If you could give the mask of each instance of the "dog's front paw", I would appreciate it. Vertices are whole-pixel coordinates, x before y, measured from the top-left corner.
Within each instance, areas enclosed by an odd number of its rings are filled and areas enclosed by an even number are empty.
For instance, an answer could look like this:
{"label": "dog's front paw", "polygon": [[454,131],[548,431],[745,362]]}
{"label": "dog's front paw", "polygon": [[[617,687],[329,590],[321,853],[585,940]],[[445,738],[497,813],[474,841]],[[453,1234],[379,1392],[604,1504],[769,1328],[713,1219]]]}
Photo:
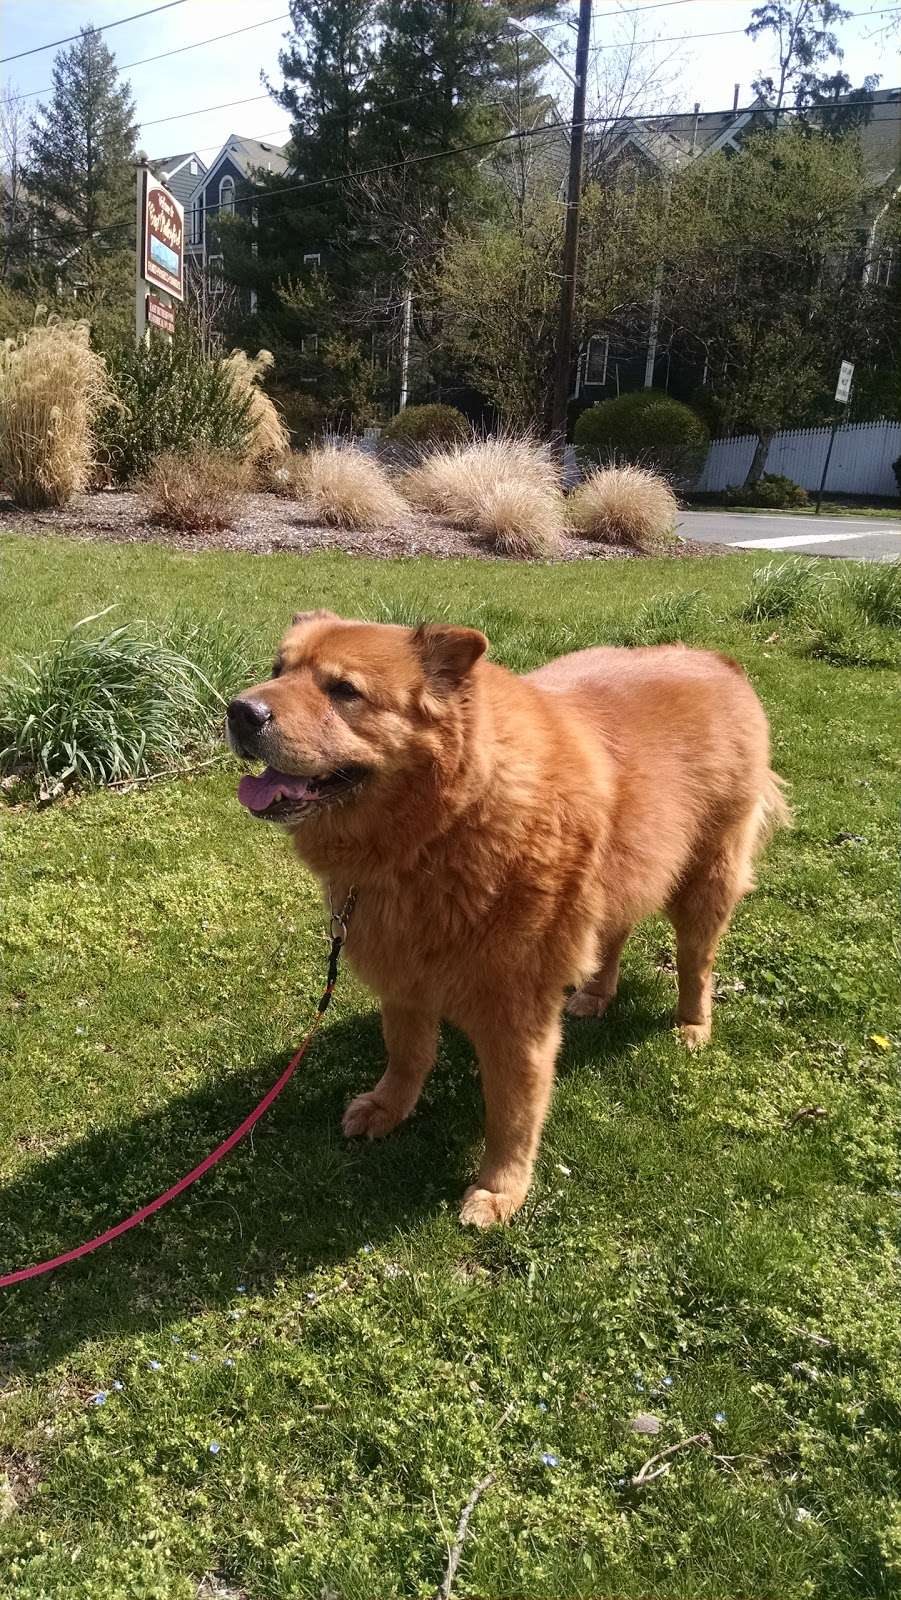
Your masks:
{"label": "dog's front paw", "polygon": [[508,1192],[496,1192],[472,1185],[466,1191],[460,1213],[460,1219],[463,1224],[483,1228],[507,1222],[522,1203],[524,1196],[517,1196]]}
{"label": "dog's front paw", "polygon": [[697,1024],[684,1023],[679,1025],[679,1031],[682,1041],[690,1051],[697,1051],[703,1048],[710,1042],[712,1030],[711,1023]]}
{"label": "dog's front paw", "polygon": [[392,1131],[404,1118],[404,1114],[378,1097],[375,1092],[367,1092],[358,1096],[348,1104],[342,1120],[342,1130],[346,1137],[364,1136],[371,1139],[383,1137]]}
{"label": "dog's front paw", "polygon": [[576,991],[566,1000],[565,1009],[567,1014],[580,1018],[601,1018],[608,1008],[612,997],[592,993],[587,987]]}

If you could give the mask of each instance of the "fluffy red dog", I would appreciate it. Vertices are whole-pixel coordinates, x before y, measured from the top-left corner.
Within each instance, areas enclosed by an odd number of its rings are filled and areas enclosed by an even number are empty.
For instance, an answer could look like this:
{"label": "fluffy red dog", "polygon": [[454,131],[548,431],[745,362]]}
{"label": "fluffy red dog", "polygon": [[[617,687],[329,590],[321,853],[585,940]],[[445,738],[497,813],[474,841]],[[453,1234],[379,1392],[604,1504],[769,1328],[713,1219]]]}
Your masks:
{"label": "fluffy red dog", "polygon": [[462,1220],[482,1226],[506,1220],[525,1199],[552,1087],[564,989],[576,985],[566,1008],[577,1016],[601,1016],[615,993],[623,944],[637,920],[663,909],[676,927],[680,1032],[690,1048],[705,1044],[711,1032],[711,982],[715,950],[737,901],[752,885],[752,861],[772,823],[787,821],[787,809],[769,764],[767,719],[740,666],[721,655],[675,647],[585,650],[521,678],[486,660],[483,633],[439,624],[413,628],[346,621],[322,611],[296,617],[282,644],[271,678],[240,695],[228,708],[229,741],[236,753],[269,763],[261,776],[243,778],[238,796],[253,814],[289,828],[297,851],[338,906],[354,886],[358,895],[346,942],[349,961],[380,997],[389,1064],[378,1083],[347,1106],[344,1132],[382,1137],[410,1115],[434,1061],[439,1023],[445,1017],[466,1031],[478,1054],[486,1112],[485,1151],[477,1181],[464,1196]]}

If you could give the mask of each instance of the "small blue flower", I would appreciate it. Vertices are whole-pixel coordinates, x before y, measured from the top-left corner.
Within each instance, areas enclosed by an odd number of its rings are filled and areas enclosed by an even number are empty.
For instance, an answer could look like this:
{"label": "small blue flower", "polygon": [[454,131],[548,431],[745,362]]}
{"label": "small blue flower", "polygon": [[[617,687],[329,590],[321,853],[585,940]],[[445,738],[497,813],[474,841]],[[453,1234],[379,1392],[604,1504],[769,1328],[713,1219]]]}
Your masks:
{"label": "small blue flower", "polygon": [[236,1286],[236,1292],[240,1294],[244,1294],[247,1292],[246,1285],[242,1283]]}
{"label": "small blue flower", "polygon": [[726,1422],[726,1414],[721,1411],[715,1414],[714,1421],[719,1424],[722,1424]]}
{"label": "small blue flower", "polygon": [[373,1248],[371,1244],[367,1243],[362,1248],[362,1254],[369,1255],[373,1253]]}
{"label": "small blue flower", "polygon": [[539,1401],[537,1404],[537,1409],[542,1413],[546,1413],[547,1409],[547,1404],[543,1401]]}
{"label": "small blue flower", "polygon": [[541,1452],[541,1458],[542,1464],[550,1468],[556,1468],[559,1464],[559,1459],[555,1454],[548,1452]]}
{"label": "small blue flower", "polygon": [[673,1378],[667,1375],[662,1379],[663,1386],[668,1388],[672,1387],[673,1383]]}
{"label": "small blue flower", "polygon": [[233,1368],[235,1365],[234,1359],[227,1357],[223,1359],[223,1365],[228,1368]]}
{"label": "small blue flower", "polygon": [[171,1342],[175,1344],[180,1344],[181,1341],[179,1336],[172,1334],[170,1337]]}
{"label": "small blue flower", "polygon": [[188,1356],[188,1360],[192,1363],[196,1364],[199,1360],[198,1354],[192,1351]]}
{"label": "small blue flower", "polygon": [[241,1310],[234,1309],[229,1312],[230,1319],[236,1321],[240,1320],[242,1315]]}
{"label": "small blue flower", "polygon": [[312,1304],[318,1302],[318,1295],[314,1292],[310,1291],[305,1294],[305,1298],[307,1302]]}
{"label": "small blue flower", "polygon": [[96,1406],[104,1406],[108,1397],[107,1391],[100,1391],[92,1396],[92,1403]]}
{"label": "small blue flower", "polygon": [[643,1382],[637,1379],[634,1385],[637,1392],[644,1392],[645,1386]]}
{"label": "small blue flower", "polygon": [[155,1359],[151,1359],[148,1363],[148,1369],[152,1371],[159,1371],[161,1367],[161,1363]]}
{"label": "small blue flower", "polygon": [[208,1450],[210,1454],[217,1455],[220,1450],[220,1445],[216,1440],[209,1442]]}
{"label": "small blue flower", "polygon": [[112,1387],[116,1392],[120,1392],[124,1389],[124,1385],[122,1381],[118,1379],[113,1381]]}
{"label": "small blue flower", "polygon": [[626,1483],[626,1479],[623,1477],[616,1479],[618,1487],[624,1487]]}

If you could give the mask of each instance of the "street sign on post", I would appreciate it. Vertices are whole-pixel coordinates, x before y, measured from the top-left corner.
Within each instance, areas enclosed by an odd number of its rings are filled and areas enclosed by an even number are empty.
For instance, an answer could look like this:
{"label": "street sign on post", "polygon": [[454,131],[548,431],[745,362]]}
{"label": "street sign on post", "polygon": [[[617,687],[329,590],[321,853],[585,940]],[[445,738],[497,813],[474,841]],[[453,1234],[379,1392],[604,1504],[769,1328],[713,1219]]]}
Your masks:
{"label": "street sign on post", "polygon": [[851,387],[854,371],[854,363],[843,359],[841,365],[835,395],[836,403],[847,404],[849,400]]}

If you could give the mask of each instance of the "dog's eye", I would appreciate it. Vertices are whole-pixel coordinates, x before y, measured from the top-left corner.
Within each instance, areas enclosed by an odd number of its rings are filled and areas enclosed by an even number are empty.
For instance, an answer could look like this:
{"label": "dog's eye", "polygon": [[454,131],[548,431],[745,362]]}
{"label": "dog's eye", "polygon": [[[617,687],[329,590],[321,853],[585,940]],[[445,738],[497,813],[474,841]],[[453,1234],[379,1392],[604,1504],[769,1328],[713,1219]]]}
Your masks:
{"label": "dog's eye", "polygon": [[282,671],[282,665],[280,660],[276,660],[273,665],[271,672],[271,679],[275,679],[279,677]]}
{"label": "dog's eye", "polygon": [[347,702],[363,698],[360,692],[349,680],[339,678],[329,681],[326,687],[326,692],[332,700]]}

